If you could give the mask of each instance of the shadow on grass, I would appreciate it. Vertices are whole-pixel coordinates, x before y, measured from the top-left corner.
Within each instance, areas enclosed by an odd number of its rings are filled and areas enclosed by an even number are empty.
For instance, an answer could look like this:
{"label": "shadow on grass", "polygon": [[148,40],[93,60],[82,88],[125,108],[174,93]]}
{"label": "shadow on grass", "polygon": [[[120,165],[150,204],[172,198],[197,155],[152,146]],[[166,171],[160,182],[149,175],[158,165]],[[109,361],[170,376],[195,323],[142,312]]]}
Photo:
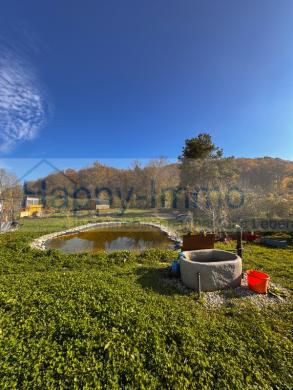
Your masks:
{"label": "shadow on grass", "polygon": [[181,294],[180,288],[178,286],[178,279],[170,276],[170,272],[167,267],[165,268],[146,267],[142,267],[136,270],[137,276],[137,281],[143,289],[155,292],[164,295],[168,296],[177,294]]}

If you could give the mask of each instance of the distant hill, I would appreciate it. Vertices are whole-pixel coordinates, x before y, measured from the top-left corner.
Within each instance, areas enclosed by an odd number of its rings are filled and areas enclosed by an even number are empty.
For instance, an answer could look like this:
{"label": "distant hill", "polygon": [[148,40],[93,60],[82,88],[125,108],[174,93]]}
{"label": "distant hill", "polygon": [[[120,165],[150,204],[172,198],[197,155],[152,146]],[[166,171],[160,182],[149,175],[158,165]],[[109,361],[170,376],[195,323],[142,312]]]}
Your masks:
{"label": "distant hill", "polygon": [[[132,167],[128,169],[120,169],[104,165],[97,162],[88,167],[85,167],[79,170],[69,169],[63,172],[53,173],[44,178],[31,182],[27,183],[27,188],[33,191],[39,191],[41,185],[41,181],[45,180],[47,193],[52,193],[58,189],[66,188],[68,193],[72,193],[77,188],[82,188],[86,191],[90,192],[92,197],[96,196],[95,192],[100,190],[107,189],[112,192],[114,198],[127,199],[129,195],[130,187],[134,189],[137,198],[146,196],[147,200],[151,198],[152,186],[155,182],[157,192],[163,188],[177,187],[180,183],[180,170],[178,164],[167,164],[164,160],[160,159],[151,161],[147,166],[141,167],[138,163],[134,163]],[[278,158],[264,157],[262,158],[236,158],[232,160],[235,168],[238,173],[238,183],[242,188],[253,191],[254,190],[266,194],[273,193],[284,198],[289,199],[293,199],[293,162],[284,160]]]}
{"label": "distant hill", "polygon": [[241,180],[243,184],[245,183],[250,187],[262,187],[273,192],[288,194],[293,194],[293,162],[276,158],[264,157],[262,158],[241,158],[235,159],[235,165],[239,171]]}

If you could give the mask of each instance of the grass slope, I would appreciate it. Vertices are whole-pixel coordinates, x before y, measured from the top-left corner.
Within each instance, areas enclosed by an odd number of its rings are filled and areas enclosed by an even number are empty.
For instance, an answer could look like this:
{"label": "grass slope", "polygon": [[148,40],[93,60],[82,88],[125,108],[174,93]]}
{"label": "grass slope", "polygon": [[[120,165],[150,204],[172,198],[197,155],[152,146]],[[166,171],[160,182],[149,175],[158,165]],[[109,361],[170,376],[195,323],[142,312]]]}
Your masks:
{"label": "grass slope", "polygon": [[[29,221],[19,231],[0,236],[0,389],[11,389],[81,388],[90,389],[142,388],[183,389],[195,388],[206,389],[292,389],[292,304],[273,306],[261,310],[242,301],[212,311],[204,309],[200,302],[196,302],[194,294],[183,296],[173,287],[163,285],[163,270],[175,254],[171,251],[152,250],[137,254],[126,252],[112,253],[67,255],[54,251],[38,252],[29,248],[28,244],[34,237],[75,224],[74,220],[52,219]],[[287,249],[270,249],[256,245],[246,246],[245,268],[256,267],[269,272],[273,280],[292,291],[292,245]]]}

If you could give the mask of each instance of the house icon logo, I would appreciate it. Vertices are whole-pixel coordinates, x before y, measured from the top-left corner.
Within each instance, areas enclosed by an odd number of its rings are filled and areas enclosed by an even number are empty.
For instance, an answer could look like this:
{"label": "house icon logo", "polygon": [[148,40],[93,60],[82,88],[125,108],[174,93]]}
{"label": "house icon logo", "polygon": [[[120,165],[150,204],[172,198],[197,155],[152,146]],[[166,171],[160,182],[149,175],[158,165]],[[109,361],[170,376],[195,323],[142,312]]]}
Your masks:
{"label": "house icon logo", "polygon": [[62,192],[67,194],[67,188],[61,186],[57,187],[50,191],[48,191],[47,184],[48,178],[40,179],[32,181],[38,183],[38,188],[32,188],[30,184],[31,184],[27,179],[32,173],[42,166],[45,165],[53,171],[48,175],[56,174],[60,175],[66,183],[70,188],[73,193],[76,191],[77,186],[77,182],[71,177],[65,173],[66,171],[60,169],[47,159],[42,159],[18,179],[18,183],[23,183],[24,200],[25,199],[31,198],[31,202],[33,202],[33,198],[38,198],[44,207],[48,206],[48,200],[55,196],[59,193]]}

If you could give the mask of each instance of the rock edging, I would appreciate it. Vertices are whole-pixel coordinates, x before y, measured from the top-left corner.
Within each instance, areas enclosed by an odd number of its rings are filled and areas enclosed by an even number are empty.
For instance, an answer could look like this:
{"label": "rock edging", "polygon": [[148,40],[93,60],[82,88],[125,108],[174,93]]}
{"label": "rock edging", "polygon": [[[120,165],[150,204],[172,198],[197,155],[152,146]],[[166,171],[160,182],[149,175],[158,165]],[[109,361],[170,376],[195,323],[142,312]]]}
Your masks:
{"label": "rock edging", "polygon": [[37,238],[30,243],[30,246],[32,249],[45,250],[47,249],[46,245],[48,241],[54,238],[68,234],[72,234],[88,230],[95,227],[110,226],[119,226],[125,224],[137,224],[147,226],[151,226],[159,229],[163,232],[166,233],[169,238],[176,243],[182,246],[182,241],[175,231],[163,225],[156,223],[151,222],[129,221],[122,221],[124,222],[116,221],[111,221],[109,222],[94,222],[83,225],[60,231],[48,234]]}

